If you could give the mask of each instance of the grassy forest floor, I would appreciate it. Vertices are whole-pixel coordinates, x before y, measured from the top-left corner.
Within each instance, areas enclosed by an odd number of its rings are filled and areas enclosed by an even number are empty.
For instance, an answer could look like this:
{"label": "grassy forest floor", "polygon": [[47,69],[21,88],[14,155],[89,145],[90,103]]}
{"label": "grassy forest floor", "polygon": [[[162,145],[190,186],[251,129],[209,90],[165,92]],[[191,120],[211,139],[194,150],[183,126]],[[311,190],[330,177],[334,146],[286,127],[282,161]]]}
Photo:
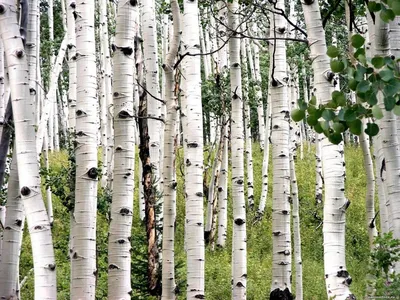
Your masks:
{"label": "grassy forest floor", "polygon": [[[299,190],[302,245],[304,300],[320,300],[327,299],[325,289],[323,262],[322,206],[317,207],[314,200],[315,178],[315,162],[314,153],[305,150],[304,159],[296,161],[296,167]],[[351,289],[358,299],[363,299],[366,283],[367,264],[369,252],[368,238],[365,217],[365,192],[366,182],[361,149],[347,147],[345,153],[347,178],[346,183],[346,196],[352,202],[347,212],[346,248],[347,268],[353,279]],[[247,230],[248,234],[248,273],[247,296],[249,300],[267,299],[271,283],[272,242],[271,215],[272,174],[270,165],[270,184],[266,212],[261,222],[253,223],[255,211],[248,212]],[[211,300],[218,299],[222,300],[231,298],[231,268],[232,204],[229,196],[229,224],[227,249],[212,251],[206,248],[206,297]],[[70,214],[58,197],[53,197],[54,215],[53,238],[57,265],[58,299],[63,300],[69,299],[69,280],[70,274],[68,252],[69,226]],[[146,253],[145,230],[139,218],[138,201],[135,200],[134,221],[132,231],[133,260],[132,265],[132,285],[134,289],[133,299],[154,299],[145,294]],[[108,199],[104,193],[100,192],[98,208],[97,231],[98,277],[97,299],[106,299],[107,291],[107,247],[108,221],[107,217]],[[182,178],[178,168],[178,188],[176,242],[177,279],[180,284],[180,293],[178,299],[185,299],[185,284],[184,280],[186,261],[183,242],[184,238],[184,218],[185,204],[183,194]],[[28,279],[22,290],[22,298],[28,300],[33,299],[33,273],[29,272],[33,265],[28,234],[24,234],[23,247],[21,257],[21,278],[28,274]],[[58,176],[52,180],[53,184],[65,190],[68,160],[65,152],[50,155],[51,170]],[[257,145],[253,145],[253,151],[255,199],[257,206],[261,192],[262,154]],[[136,169],[136,186],[138,186],[138,167]],[[293,263],[293,279],[295,279],[295,267]],[[137,188],[135,199],[138,199]],[[293,281],[293,292],[296,285]]]}

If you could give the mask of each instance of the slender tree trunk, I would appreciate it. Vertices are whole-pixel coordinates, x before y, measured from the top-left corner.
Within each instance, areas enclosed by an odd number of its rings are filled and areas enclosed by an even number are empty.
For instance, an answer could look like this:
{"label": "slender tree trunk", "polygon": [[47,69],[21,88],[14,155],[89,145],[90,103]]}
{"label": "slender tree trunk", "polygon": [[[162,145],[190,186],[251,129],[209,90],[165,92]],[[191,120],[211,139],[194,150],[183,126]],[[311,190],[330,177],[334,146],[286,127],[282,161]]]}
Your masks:
{"label": "slender tree trunk", "polygon": [[96,222],[97,200],[98,166],[97,155],[97,92],[96,69],[94,18],[94,3],[79,0],[76,4],[76,29],[77,61],[77,92],[76,115],[76,146],[75,150],[76,164],[75,209],[73,215],[71,265],[71,299],[94,299],[96,282]]}
{"label": "slender tree trunk", "polygon": [[[185,100],[185,118],[183,126],[183,133],[185,157],[185,183],[186,205],[186,238],[187,260],[187,299],[201,299],[205,297],[204,287],[205,281],[204,225],[203,220],[203,131],[201,95],[201,71],[200,56],[186,56],[183,62],[184,66],[184,75],[186,79],[184,85],[186,99]],[[193,1],[185,0],[183,20],[184,49],[191,54],[195,54],[200,53],[199,45],[200,41],[198,26],[199,19],[198,0]]]}
{"label": "slender tree trunk", "polygon": [[[322,148],[323,170],[325,189],[324,216],[323,230],[324,240],[324,259],[325,279],[328,298],[331,297],[337,297],[334,299],[354,299],[348,286],[351,282],[349,274],[346,268],[345,253],[345,208],[348,204],[344,194],[344,171],[342,159],[340,155],[340,146],[332,144],[324,137],[322,140]],[[311,57],[313,61],[314,78],[315,80],[314,88],[317,101],[322,104],[326,104],[331,98],[331,94],[333,88],[328,80],[327,72],[330,70],[330,61],[328,56],[326,55],[327,49],[325,41],[325,33],[322,27],[322,23],[318,1],[313,1],[315,2],[302,4],[311,52]]]}
{"label": "slender tree trunk", "polygon": [[174,250],[175,236],[176,202],[176,189],[177,185],[175,163],[176,150],[175,143],[176,138],[175,133],[175,128],[178,108],[176,99],[175,80],[173,65],[178,52],[178,48],[180,40],[180,10],[177,0],[171,0],[171,7],[173,18],[173,34],[170,43],[170,48],[166,56],[166,60],[163,66],[165,77],[165,99],[167,107],[167,113],[164,138],[164,162],[163,166],[164,188],[164,194],[163,198],[164,206],[163,217],[164,221],[163,232],[164,236],[162,248],[163,249],[162,272],[162,299],[167,300],[172,300],[176,299],[175,263],[175,254]]}
{"label": "slender tree trunk", "polygon": [[35,276],[35,299],[56,299],[56,277],[54,255],[50,226],[40,189],[40,184],[39,167],[37,161],[37,154],[35,145],[34,116],[34,104],[30,96],[29,91],[28,63],[24,51],[22,39],[16,37],[20,36],[16,13],[17,11],[14,1],[4,0],[0,4],[3,9],[4,13],[0,15],[0,30],[4,45],[9,72],[13,111],[15,128],[16,152],[18,164],[18,178],[20,185],[20,190],[28,223],[34,260]]}
{"label": "slender tree trunk", "polygon": [[77,91],[76,90],[77,81],[76,64],[76,42],[75,25],[75,21],[74,14],[76,5],[74,0],[69,0],[69,4],[67,10],[67,21],[68,29],[67,33],[68,37],[68,58],[69,76],[68,81],[69,85],[68,90],[68,106],[69,114],[68,112],[69,120],[68,119],[69,126],[69,133],[73,133],[75,130],[76,119],[75,112]]}
{"label": "slender tree trunk", "polygon": [[246,155],[247,181],[247,192],[248,208],[252,210],[254,207],[254,178],[253,174],[252,141],[250,121],[251,120],[250,116],[249,95],[248,73],[247,56],[246,43],[248,42],[247,39],[241,39],[241,49],[242,67],[243,99],[244,121],[245,143],[246,147],[245,151]]}
{"label": "slender tree trunk", "polygon": [[133,211],[135,154],[135,130],[133,89],[135,76],[134,43],[137,27],[138,3],[127,0],[120,0],[118,4],[116,23],[116,31],[113,60],[114,64],[113,98],[114,108],[114,127],[115,139],[113,191],[112,196],[108,251],[109,256],[108,263],[108,299],[131,299],[131,247],[130,243]]}
{"label": "slender tree trunk", "polygon": [[7,207],[7,214],[4,225],[5,230],[4,232],[2,252],[2,258],[0,261],[0,299],[17,299],[17,282],[18,282],[20,251],[25,217],[24,216],[23,206],[19,192],[18,174],[16,153],[14,153],[11,165],[10,175],[8,183]]}
{"label": "slender tree trunk", "polygon": [[[289,127],[289,90],[285,78],[287,78],[286,49],[284,40],[275,40],[270,50],[271,54],[270,68],[271,72],[270,84],[271,94],[272,126],[271,139],[272,149],[273,169],[272,222],[273,250],[272,275],[272,283],[270,297],[271,300],[280,299],[292,299],[291,291],[291,241],[290,220],[291,216],[290,199],[290,176],[289,145],[290,138]],[[286,21],[281,15],[271,15],[272,22],[270,35],[275,38],[276,37],[282,38],[286,37]],[[276,8],[284,9],[284,0],[277,0]]]}
{"label": "slender tree trunk", "polygon": [[232,173],[232,188],[233,216],[234,220],[233,229],[232,254],[232,299],[246,299],[247,280],[246,221],[246,215],[244,191],[244,156],[243,114],[243,104],[241,74],[240,49],[240,41],[237,37],[236,31],[239,30],[239,8],[238,1],[234,0],[232,3],[228,3],[228,21],[230,32],[229,48],[230,62],[230,78],[232,107],[231,126]]}

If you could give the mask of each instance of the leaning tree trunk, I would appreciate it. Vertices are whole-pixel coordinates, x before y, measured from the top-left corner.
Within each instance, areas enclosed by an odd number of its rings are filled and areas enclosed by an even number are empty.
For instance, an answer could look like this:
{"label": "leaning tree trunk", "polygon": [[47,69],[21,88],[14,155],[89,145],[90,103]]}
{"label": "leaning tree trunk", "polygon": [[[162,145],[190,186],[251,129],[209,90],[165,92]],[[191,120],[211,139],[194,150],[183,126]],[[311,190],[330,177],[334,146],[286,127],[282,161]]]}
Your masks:
{"label": "leaning tree trunk", "polygon": [[95,299],[96,275],[96,222],[97,200],[98,168],[97,153],[97,94],[94,15],[94,2],[88,2],[79,0],[76,5],[76,26],[77,72],[78,76],[77,81],[76,126],[76,146],[75,150],[76,164],[75,209],[73,215],[71,259],[71,299]]}
{"label": "leaning tree trunk", "polygon": [[[289,127],[289,98],[287,82],[285,80],[287,76],[286,53],[285,40],[274,40],[274,43],[271,47],[270,78],[272,121],[272,130],[271,135],[273,170],[272,219],[273,253],[272,264],[272,283],[270,297],[271,300],[280,299],[291,299],[291,242],[290,219],[291,215],[290,198],[290,179],[289,142],[290,138]],[[270,35],[274,38],[286,38],[286,21],[281,15],[271,15],[272,24]],[[284,0],[278,0],[276,6],[281,9],[284,9]]]}
{"label": "leaning tree trunk", "polygon": [[119,0],[116,22],[116,30],[113,61],[114,69],[113,94],[114,98],[114,141],[116,146],[114,152],[113,191],[110,212],[111,219],[109,232],[108,255],[108,299],[129,299],[132,291],[131,284],[131,247],[130,243],[133,211],[135,159],[135,130],[133,89],[135,76],[134,42],[137,26],[137,2],[126,0]]}
{"label": "leaning tree trunk", "polygon": [[173,35],[170,44],[170,48],[163,66],[165,77],[165,99],[167,107],[167,112],[164,135],[164,162],[163,166],[164,188],[164,194],[163,198],[164,206],[163,216],[164,222],[163,231],[164,237],[162,247],[163,251],[162,270],[162,299],[167,300],[173,300],[176,298],[175,261],[175,254],[174,250],[175,236],[176,202],[176,189],[177,185],[176,178],[175,159],[176,151],[175,142],[176,138],[175,133],[175,129],[177,117],[177,103],[175,87],[175,79],[173,66],[178,52],[178,48],[180,40],[180,12],[177,0],[171,0],[171,6],[173,17]]}
{"label": "leaning tree trunk", "polygon": [[[344,168],[340,152],[340,146],[330,143],[327,138],[322,137],[322,150],[323,170],[325,189],[324,216],[323,230],[324,240],[324,263],[326,287],[328,296],[337,299],[345,299],[353,297],[349,288],[351,281],[348,271],[346,270],[345,251],[345,209],[347,202],[344,193],[345,188],[344,181]],[[317,101],[322,104],[326,104],[331,98],[333,87],[329,81],[330,65],[330,60],[326,53],[327,49],[325,39],[325,33],[322,27],[322,23],[318,1],[312,1],[302,4],[304,13],[313,64],[314,76],[314,88]]]}
{"label": "leaning tree trunk", "polygon": [[[185,157],[185,183],[186,205],[186,238],[187,260],[187,299],[201,299],[205,297],[204,288],[205,281],[204,272],[205,263],[204,250],[203,197],[203,129],[201,95],[201,69],[200,56],[186,56],[183,61],[185,72],[185,101],[186,105],[185,110],[185,122],[183,125],[183,134]],[[183,30],[185,49],[189,54],[196,54],[200,53],[199,45],[198,10],[198,1],[184,0]]]}
{"label": "leaning tree trunk", "polygon": [[40,188],[40,179],[35,142],[35,131],[34,104],[29,92],[28,66],[22,41],[17,20],[17,10],[14,1],[6,0],[0,2],[0,7],[3,12],[0,16],[0,32],[3,40],[9,72],[15,130],[16,152],[18,164],[18,178],[20,185],[20,191],[28,224],[31,240],[35,272],[35,299],[56,299],[57,295],[56,288],[56,278],[54,253],[50,225]]}
{"label": "leaning tree trunk", "polygon": [[230,62],[230,75],[231,97],[232,108],[231,123],[232,176],[232,188],[233,216],[234,220],[233,229],[232,254],[232,299],[246,299],[247,279],[247,249],[246,224],[246,208],[244,193],[244,145],[243,122],[243,105],[241,75],[240,46],[240,41],[237,37],[237,30],[239,30],[239,6],[237,0],[233,0],[233,2],[228,4],[228,25],[230,32],[229,48]]}

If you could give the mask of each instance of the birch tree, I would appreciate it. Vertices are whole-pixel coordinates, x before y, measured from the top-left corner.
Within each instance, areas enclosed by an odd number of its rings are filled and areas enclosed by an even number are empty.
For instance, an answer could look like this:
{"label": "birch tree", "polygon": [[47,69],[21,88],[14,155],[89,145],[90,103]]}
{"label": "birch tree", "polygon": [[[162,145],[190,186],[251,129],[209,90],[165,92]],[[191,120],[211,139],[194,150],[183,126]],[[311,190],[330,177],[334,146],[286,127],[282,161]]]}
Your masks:
{"label": "birch tree", "polygon": [[[324,240],[324,262],[326,289],[328,297],[337,297],[334,299],[345,299],[353,297],[349,288],[351,281],[349,274],[346,268],[345,253],[345,209],[348,205],[344,193],[345,189],[344,182],[344,172],[342,160],[340,152],[340,146],[333,144],[325,138],[322,138],[322,146],[323,170],[325,189],[324,216],[323,230]],[[327,49],[325,39],[325,33],[322,27],[322,22],[318,1],[310,1],[302,4],[313,63],[315,95],[319,103],[326,104],[330,99],[331,92],[333,92],[333,87],[329,81],[330,63],[329,58],[326,53]]]}
{"label": "birch tree", "polygon": [[131,247],[130,242],[133,210],[135,154],[135,130],[133,89],[135,76],[134,40],[136,36],[138,3],[128,0],[120,0],[118,4],[116,23],[116,32],[114,46],[115,51],[113,56],[114,68],[113,93],[114,113],[114,142],[115,146],[114,159],[114,169],[113,190],[111,208],[111,218],[109,234],[108,287],[108,299],[131,299],[131,257],[130,253]]}
{"label": "birch tree", "polygon": [[[286,51],[284,38],[286,37],[287,29],[286,21],[281,15],[273,14],[271,20],[270,36],[274,38],[281,38],[274,40],[271,47],[270,78],[272,121],[271,141],[272,147],[273,171],[272,220],[273,254],[272,261],[272,284],[271,288],[270,299],[290,298],[291,294],[291,243],[290,218],[291,214],[290,201],[290,175],[289,152],[289,112],[288,78],[286,60]],[[284,9],[284,0],[277,0],[276,7],[280,9]]]}
{"label": "birch tree", "polygon": [[238,1],[235,0],[228,4],[228,22],[230,41],[229,39],[230,75],[230,88],[232,108],[231,123],[231,138],[232,160],[232,187],[233,217],[234,221],[233,228],[232,253],[232,299],[246,299],[247,278],[246,233],[246,214],[244,194],[244,146],[243,123],[243,104],[241,74],[240,47],[240,41],[237,37],[237,30],[239,30],[239,8]]}
{"label": "birch tree", "polygon": [[72,299],[94,299],[96,282],[96,226],[97,192],[98,171],[97,166],[97,93],[94,21],[94,3],[79,0],[76,4],[76,31],[77,81],[76,126],[76,146],[75,150],[76,164],[75,207],[73,215],[71,259],[71,277],[70,294]]}
{"label": "birch tree", "polygon": [[32,252],[34,260],[35,276],[35,299],[56,299],[56,277],[53,245],[49,221],[43,201],[40,185],[39,167],[37,163],[37,155],[35,143],[35,132],[34,104],[30,96],[29,89],[28,65],[17,21],[17,10],[14,1],[5,0],[0,3],[0,33],[3,40],[5,52],[9,73],[15,129],[16,150],[19,183],[21,196],[23,202],[32,244]]}
{"label": "birch tree", "polygon": [[163,232],[164,235],[162,249],[163,249],[162,272],[162,299],[168,300],[172,300],[176,298],[175,263],[175,253],[174,249],[175,239],[176,199],[176,191],[177,183],[176,179],[175,160],[176,151],[175,148],[175,129],[177,117],[177,110],[178,110],[175,91],[174,65],[175,59],[178,53],[178,48],[180,40],[180,11],[177,0],[171,0],[171,7],[173,18],[173,32],[169,50],[167,54],[165,63],[163,64],[163,68],[165,76],[165,98],[167,111],[164,136],[164,158],[165,160],[163,165],[164,191],[163,201],[164,205],[163,216],[164,221]]}
{"label": "birch tree", "polygon": [[184,0],[183,30],[185,54],[191,53],[184,58],[183,64],[185,80],[185,119],[183,125],[183,133],[185,157],[185,183],[186,205],[186,228],[187,278],[187,299],[199,299],[205,297],[204,287],[205,281],[205,264],[204,241],[203,204],[203,132],[201,95],[201,71],[200,56],[193,56],[200,53],[200,44],[198,24],[199,14],[198,5],[198,1]]}

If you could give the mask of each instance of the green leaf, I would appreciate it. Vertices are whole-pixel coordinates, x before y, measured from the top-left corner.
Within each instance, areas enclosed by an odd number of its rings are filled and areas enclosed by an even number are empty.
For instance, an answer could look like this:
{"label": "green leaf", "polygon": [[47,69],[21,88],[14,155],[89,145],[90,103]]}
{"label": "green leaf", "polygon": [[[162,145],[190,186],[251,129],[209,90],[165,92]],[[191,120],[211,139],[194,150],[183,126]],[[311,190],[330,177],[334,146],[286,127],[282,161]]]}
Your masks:
{"label": "green leaf", "polygon": [[317,97],[313,95],[310,100],[309,103],[309,104],[316,105],[317,101],[316,98]]}
{"label": "green leaf", "polygon": [[368,3],[368,7],[369,11],[373,12],[377,12],[381,10],[381,4],[373,1],[369,1]]}
{"label": "green leaf", "polygon": [[393,108],[393,113],[398,116],[400,116],[400,106],[399,105],[395,105],[394,110]]}
{"label": "green leaf", "polygon": [[344,70],[345,67],[343,62],[342,62],[338,60],[332,60],[330,64],[331,68],[332,71],[336,73],[339,73]]}
{"label": "green leaf", "polygon": [[345,126],[341,123],[339,122],[335,122],[332,127],[336,133],[337,132],[340,133],[345,131],[346,130]]}
{"label": "green leaf", "polygon": [[399,79],[393,78],[389,80],[385,86],[383,91],[386,97],[395,95],[397,93],[400,91],[400,83]]}
{"label": "green leaf", "polygon": [[298,101],[298,106],[300,110],[307,110],[308,105],[307,104],[305,101]]}
{"label": "green leaf", "polygon": [[374,105],[372,108],[372,113],[375,119],[379,120],[383,118],[383,114],[381,109],[378,105]]}
{"label": "green leaf", "polygon": [[379,128],[377,124],[373,123],[369,123],[365,124],[367,125],[366,129],[363,131],[370,136],[376,136],[378,134],[379,130]]}
{"label": "green leaf", "polygon": [[349,88],[353,91],[356,91],[358,83],[358,81],[354,79],[350,79],[352,80],[349,80],[348,84]]}
{"label": "green leaf", "polygon": [[328,46],[327,51],[327,55],[332,58],[338,57],[339,55],[339,49],[338,51],[337,47],[333,46]]}
{"label": "green leaf", "polygon": [[330,121],[334,119],[336,115],[335,114],[332,110],[328,109],[325,109],[322,114],[322,118],[326,120],[326,121]]}
{"label": "green leaf", "polygon": [[395,98],[391,96],[387,96],[389,97],[384,97],[384,104],[385,108],[387,111],[391,111],[395,106],[396,102]]}
{"label": "green leaf", "polygon": [[336,102],[337,106],[345,106],[346,102],[346,98],[344,93],[340,91],[334,91],[332,94],[332,99]]}
{"label": "green leaf", "polygon": [[380,17],[385,23],[389,23],[389,22],[394,20],[395,16],[395,13],[390,9],[388,9],[383,6],[382,5],[382,9],[380,13]]}
{"label": "green leaf", "polygon": [[292,116],[293,121],[298,122],[302,120],[305,116],[305,111],[303,110],[297,109],[293,109],[291,113],[291,118]]}
{"label": "green leaf", "polygon": [[321,126],[321,127],[323,130],[324,131],[328,131],[330,127],[329,124],[329,122],[327,121],[321,121],[319,122]]}
{"label": "green leaf", "polygon": [[318,122],[318,118],[315,117],[317,116],[311,115],[313,116],[308,116],[307,119],[307,124],[311,126],[315,126]]}
{"label": "green leaf", "polygon": [[318,133],[322,133],[323,131],[323,130],[319,122],[318,121],[316,125],[315,123],[314,130]]}
{"label": "green leaf", "polygon": [[357,119],[351,122],[348,122],[348,124],[350,132],[356,135],[360,135],[362,131],[362,123],[360,119]]}
{"label": "green leaf", "polygon": [[356,34],[351,37],[351,43],[354,48],[361,48],[364,44],[365,40],[364,36],[363,38],[360,34]]}
{"label": "green leaf", "polygon": [[355,111],[351,109],[346,109],[346,111],[344,113],[343,120],[347,122],[351,122],[356,120],[357,118]]}
{"label": "green leaf", "polygon": [[386,82],[393,78],[394,78],[394,72],[392,70],[385,68],[385,69],[379,72],[379,77],[380,75],[381,80]]}
{"label": "green leaf", "polygon": [[342,142],[342,134],[337,132],[332,132],[334,133],[329,134],[328,139],[331,143],[337,145],[341,142]]}
{"label": "green leaf", "polygon": [[378,69],[384,66],[385,65],[385,61],[383,57],[377,56],[376,56],[372,58],[371,62],[373,66],[377,69]]}
{"label": "green leaf", "polygon": [[392,9],[395,15],[400,15],[400,2],[398,1],[393,1],[392,5],[391,6]]}
{"label": "green leaf", "polygon": [[358,82],[357,88],[357,92],[364,93],[365,93],[370,89],[370,85],[369,81],[363,80],[359,83]]}
{"label": "green leaf", "polygon": [[376,95],[376,91],[369,91],[366,95],[366,100],[368,104],[372,106],[376,105],[378,101]]}

